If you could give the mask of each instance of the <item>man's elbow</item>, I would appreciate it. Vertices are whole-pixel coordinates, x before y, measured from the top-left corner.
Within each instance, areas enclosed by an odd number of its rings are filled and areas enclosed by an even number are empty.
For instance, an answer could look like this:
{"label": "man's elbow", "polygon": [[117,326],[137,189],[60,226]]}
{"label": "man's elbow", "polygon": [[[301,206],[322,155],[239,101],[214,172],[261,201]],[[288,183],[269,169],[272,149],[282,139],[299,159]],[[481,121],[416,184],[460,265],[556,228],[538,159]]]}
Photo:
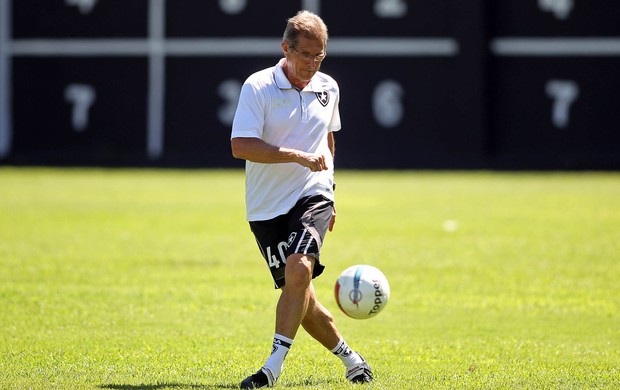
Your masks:
{"label": "man's elbow", "polygon": [[241,147],[240,143],[237,139],[233,138],[232,140],[231,138],[231,148],[232,156],[237,159],[245,159],[244,147]]}

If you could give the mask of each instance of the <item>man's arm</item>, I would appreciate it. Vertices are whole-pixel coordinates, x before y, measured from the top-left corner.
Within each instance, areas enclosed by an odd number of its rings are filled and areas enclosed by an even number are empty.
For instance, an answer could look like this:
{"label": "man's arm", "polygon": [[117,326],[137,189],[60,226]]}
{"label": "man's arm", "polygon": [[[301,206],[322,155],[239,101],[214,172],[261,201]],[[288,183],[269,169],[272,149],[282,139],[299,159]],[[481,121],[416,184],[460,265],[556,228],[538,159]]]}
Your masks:
{"label": "man's arm", "polygon": [[328,170],[324,155],[313,154],[293,149],[278,147],[269,144],[258,138],[235,137],[231,139],[231,145],[232,153],[235,158],[242,159],[258,163],[264,163],[268,164],[275,163],[297,163],[308,168],[313,171]]}

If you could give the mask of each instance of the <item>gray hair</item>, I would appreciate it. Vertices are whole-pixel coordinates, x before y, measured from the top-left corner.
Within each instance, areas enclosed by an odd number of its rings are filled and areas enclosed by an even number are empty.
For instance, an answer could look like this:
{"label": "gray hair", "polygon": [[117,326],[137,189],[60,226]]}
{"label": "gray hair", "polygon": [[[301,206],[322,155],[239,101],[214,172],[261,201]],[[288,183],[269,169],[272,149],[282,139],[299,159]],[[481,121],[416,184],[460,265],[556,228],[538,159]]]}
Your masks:
{"label": "gray hair", "polygon": [[317,39],[322,41],[324,46],[327,46],[328,34],[327,27],[323,20],[318,15],[306,10],[301,10],[293,17],[289,18],[283,36],[283,41],[292,46],[296,45],[298,41],[298,37],[301,35],[309,39]]}

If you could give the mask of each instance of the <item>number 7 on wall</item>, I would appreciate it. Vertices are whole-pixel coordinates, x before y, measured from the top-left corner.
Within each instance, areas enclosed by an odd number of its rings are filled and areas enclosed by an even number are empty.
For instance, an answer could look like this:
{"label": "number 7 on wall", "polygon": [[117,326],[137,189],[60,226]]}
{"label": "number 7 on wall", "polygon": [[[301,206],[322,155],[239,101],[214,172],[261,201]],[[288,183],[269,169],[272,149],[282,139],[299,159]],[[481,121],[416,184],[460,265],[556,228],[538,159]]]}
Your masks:
{"label": "number 7 on wall", "polygon": [[565,128],[569,125],[570,119],[570,107],[577,99],[579,95],[579,87],[576,82],[569,80],[549,80],[546,84],[546,93],[553,101],[551,116],[552,124],[557,128]]}
{"label": "number 7 on wall", "polygon": [[96,91],[92,86],[84,84],[70,84],[65,88],[64,95],[67,102],[72,105],[72,116],[71,121],[73,129],[78,132],[87,129],[89,122],[89,111],[96,99]]}

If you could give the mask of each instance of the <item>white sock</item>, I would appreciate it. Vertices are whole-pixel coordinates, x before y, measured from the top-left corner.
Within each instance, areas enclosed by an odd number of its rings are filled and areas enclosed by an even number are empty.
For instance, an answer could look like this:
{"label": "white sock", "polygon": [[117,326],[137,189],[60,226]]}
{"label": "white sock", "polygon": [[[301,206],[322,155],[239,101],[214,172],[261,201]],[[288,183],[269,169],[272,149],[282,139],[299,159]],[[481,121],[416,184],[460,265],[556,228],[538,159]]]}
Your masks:
{"label": "white sock", "polygon": [[359,354],[351,350],[342,337],[335,348],[330,351],[331,352],[340,358],[348,370],[349,369],[356,364],[362,363],[362,360]]}
{"label": "white sock", "polygon": [[282,371],[284,360],[291,347],[294,340],[286,337],[275,332],[273,343],[273,347],[272,352],[270,356],[265,363],[264,367],[270,370],[274,377],[273,379],[274,383],[280,375]]}

